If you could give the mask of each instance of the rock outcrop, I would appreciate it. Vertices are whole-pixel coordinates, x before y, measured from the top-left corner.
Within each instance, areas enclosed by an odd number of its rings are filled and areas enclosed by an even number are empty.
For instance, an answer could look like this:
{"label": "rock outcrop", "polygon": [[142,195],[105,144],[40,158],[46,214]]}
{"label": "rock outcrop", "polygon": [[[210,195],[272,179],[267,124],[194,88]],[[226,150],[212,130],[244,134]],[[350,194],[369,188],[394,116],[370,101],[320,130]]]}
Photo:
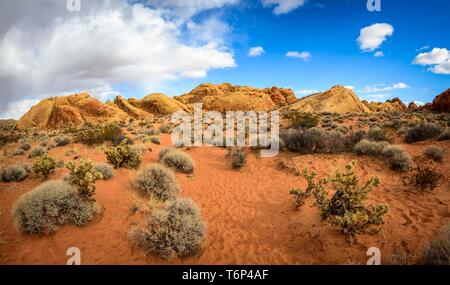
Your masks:
{"label": "rock outcrop", "polygon": [[203,84],[186,94],[174,98],[190,108],[194,103],[203,103],[203,110],[226,111],[266,111],[278,109],[296,102],[297,100],[293,90],[274,87],[270,88],[256,88],[244,86],[235,86],[228,83],[222,84]]}
{"label": "rock outcrop", "polygon": [[433,102],[431,108],[433,111],[440,112],[450,112],[450,88],[448,89],[436,97]]}
{"label": "rock outcrop", "polygon": [[128,99],[128,101],[131,105],[144,111],[152,114],[159,115],[166,115],[171,114],[178,111],[184,111],[189,112],[192,110],[181,102],[160,93],[155,93],[147,96],[141,99]]}
{"label": "rock outcrop", "polygon": [[361,102],[357,95],[351,90],[340,85],[338,85],[322,93],[319,93],[308,96],[301,99],[297,102],[288,107],[288,109],[304,112],[326,112],[345,113],[360,112],[369,113],[371,112],[369,108]]}

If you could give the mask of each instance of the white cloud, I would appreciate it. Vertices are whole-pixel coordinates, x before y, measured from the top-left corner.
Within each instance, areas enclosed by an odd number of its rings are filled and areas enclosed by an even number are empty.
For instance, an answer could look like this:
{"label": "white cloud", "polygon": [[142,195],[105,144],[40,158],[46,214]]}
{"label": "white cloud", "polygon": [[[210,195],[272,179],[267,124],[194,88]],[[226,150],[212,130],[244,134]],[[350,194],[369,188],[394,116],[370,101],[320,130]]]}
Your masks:
{"label": "white cloud", "polygon": [[355,89],[355,87],[350,85],[346,85],[348,86],[343,86],[348,89],[353,90]]}
{"label": "white cloud", "polygon": [[302,61],[307,61],[311,59],[312,57],[311,53],[307,51],[304,52],[290,51],[286,53],[286,57],[293,58],[298,58],[304,60]]}
{"label": "white cloud", "polygon": [[39,102],[39,100],[37,99],[26,99],[22,100],[9,103],[6,107],[4,111],[5,112],[0,113],[0,119],[19,119],[21,115],[22,115],[27,112],[31,107]]}
{"label": "white cloud", "polygon": [[198,14],[204,11],[216,8],[220,8],[226,5],[231,5],[235,4],[239,2],[239,0],[148,0],[148,2],[152,7],[161,8],[167,8],[173,13],[179,16],[187,17],[188,18]]}
{"label": "white cloud", "polygon": [[256,46],[258,47],[251,47],[248,52],[248,56],[251,57],[256,57],[260,56],[265,53],[264,48],[260,46]]}
{"label": "white cloud", "polygon": [[385,93],[381,93],[379,94],[373,94],[365,95],[364,98],[368,99],[366,100],[370,100],[385,101],[386,99],[386,98],[390,97],[390,94]]}
{"label": "white cloud", "polygon": [[417,50],[417,51],[421,51],[426,50],[432,48],[428,45],[422,47],[418,49]]}
{"label": "white cloud", "polygon": [[[0,113],[12,102],[63,94],[73,90],[90,90],[101,99],[116,93],[112,86],[122,84],[135,88],[150,91],[165,82],[185,78],[204,78],[210,70],[236,66],[233,54],[225,45],[222,37],[228,32],[228,26],[212,16],[201,23],[195,23],[194,20],[167,16],[165,9],[152,9],[139,4],[132,5],[123,0],[96,1],[83,0],[82,13],[69,13],[59,0],[47,0],[47,9],[41,10],[41,3],[33,1],[26,5],[14,4],[18,7],[12,7],[10,1],[0,1]],[[197,6],[203,9],[232,1],[199,1],[195,3],[213,3],[209,6]],[[31,9],[35,7],[35,12],[16,13],[20,9]],[[4,15],[8,15],[10,10],[16,14],[6,22]]]}
{"label": "white cloud", "polygon": [[376,51],[378,52],[375,52],[374,57],[384,57],[384,53],[380,51]]}
{"label": "white cloud", "polygon": [[421,101],[412,101],[418,106],[422,106],[426,105],[426,103]]}
{"label": "white cloud", "polygon": [[402,82],[394,84],[392,86],[388,86],[384,84],[378,84],[366,86],[362,91],[362,92],[366,93],[370,93],[383,92],[401,89],[406,89],[410,88],[408,85]]}
{"label": "white cloud", "polygon": [[418,65],[427,66],[432,66],[428,70],[434,73],[439,74],[450,74],[450,51],[445,48],[434,48],[429,52],[421,53],[417,55],[412,64]]}
{"label": "white cloud", "polygon": [[320,92],[319,90],[309,89],[299,89],[301,90],[297,90],[294,92],[298,95],[302,95],[305,96]]}
{"label": "white cloud", "polygon": [[273,13],[277,15],[285,14],[290,12],[304,5],[306,1],[307,0],[261,0],[262,3],[264,7],[270,7],[275,6]]}
{"label": "white cloud", "polygon": [[369,52],[373,51],[380,47],[384,41],[386,41],[388,37],[393,35],[394,29],[392,25],[385,23],[378,23],[364,28],[360,30],[360,35],[357,40],[361,50]]}

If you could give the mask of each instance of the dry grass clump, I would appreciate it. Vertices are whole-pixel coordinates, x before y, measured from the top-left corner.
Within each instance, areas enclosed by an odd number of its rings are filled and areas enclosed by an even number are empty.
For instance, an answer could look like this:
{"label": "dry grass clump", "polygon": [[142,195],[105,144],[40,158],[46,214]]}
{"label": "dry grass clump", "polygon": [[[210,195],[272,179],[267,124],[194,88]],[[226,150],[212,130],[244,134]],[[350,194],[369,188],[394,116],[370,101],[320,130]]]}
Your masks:
{"label": "dry grass clump", "polygon": [[425,265],[450,265],[450,224],[448,224],[441,229],[436,237],[428,243],[422,253],[422,258],[421,263]]}
{"label": "dry grass clump", "polygon": [[43,148],[39,146],[37,147],[32,150],[31,151],[29,155],[29,158],[35,158],[43,155],[47,153],[47,151]]}
{"label": "dry grass clump", "polygon": [[206,226],[198,207],[191,199],[181,198],[171,202],[163,208],[154,210],[149,214],[147,227],[143,229],[139,228],[133,228],[129,233],[130,240],[137,245],[147,253],[152,253],[166,259],[175,258],[186,258],[194,256],[198,256],[201,252],[203,242],[205,238]]}
{"label": "dry grass clump", "polygon": [[69,143],[70,145],[70,141],[69,137],[65,136],[58,136],[54,139],[55,144],[59,147],[68,145]]}
{"label": "dry grass clump", "polygon": [[95,170],[101,173],[104,180],[108,180],[114,177],[115,174],[114,173],[113,167],[106,163],[99,163],[95,165]]}
{"label": "dry grass clump", "polygon": [[385,130],[384,130],[379,127],[372,127],[374,128],[370,128],[368,132],[368,138],[373,141],[387,141],[387,138]]}
{"label": "dry grass clump", "polygon": [[364,139],[362,140],[356,144],[353,149],[354,153],[361,155],[378,156],[380,156],[384,148],[389,145],[387,142],[375,142]]}
{"label": "dry grass clump", "polygon": [[398,146],[394,145],[389,145],[384,148],[381,154],[386,159],[390,166],[393,170],[404,171],[406,171],[410,169],[413,163],[412,158],[404,149]]}
{"label": "dry grass clump", "polygon": [[324,131],[318,128],[312,128],[308,129],[292,129],[280,132],[280,142],[281,148],[305,154],[316,153],[325,153],[330,154],[343,152],[349,149],[350,140],[339,132],[333,131]]}
{"label": "dry grass clump", "polygon": [[284,117],[289,120],[292,127],[297,128],[311,128],[316,127],[319,123],[320,120],[318,116],[314,114],[310,113],[297,112],[297,111],[290,110],[284,114]]}
{"label": "dry grass clump", "polygon": [[432,191],[441,186],[444,176],[437,171],[436,167],[429,164],[416,161],[415,166],[407,174],[402,177],[404,185],[407,186],[413,186],[417,189],[423,191]]}
{"label": "dry grass clump", "polygon": [[31,149],[31,144],[27,142],[23,142],[22,144],[21,142],[20,149],[22,149],[23,151],[27,151]]}
{"label": "dry grass clump", "polygon": [[50,234],[58,230],[59,227],[65,224],[73,224],[79,226],[84,226],[92,219],[99,210],[98,205],[90,201],[84,200],[79,196],[75,187],[64,181],[59,180],[57,181],[49,181],[37,187],[33,190],[21,196],[14,206],[14,216],[17,227],[22,233],[31,234]]}
{"label": "dry grass clump", "polygon": [[231,159],[231,164],[232,168],[236,169],[240,169],[241,168],[245,165],[246,161],[246,155],[245,151],[241,148],[231,148],[230,151],[229,155]]}
{"label": "dry grass clump", "polygon": [[438,125],[434,123],[422,123],[418,125],[407,130],[405,137],[405,141],[408,143],[412,143],[434,138],[438,137],[442,132],[442,128]]}
{"label": "dry grass clump", "polygon": [[164,149],[159,152],[160,161],[166,166],[176,170],[180,172],[187,173],[193,173],[195,167],[195,163],[191,157],[185,153],[181,151],[176,149],[174,149],[164,150]]}
{"label": "dry grass clump", "polygon": [[450,128],[446,128],[438,137],[437,139],[440,141],[450,140]]}
{"label": "dry grass clump", "polygon": [[138,172],[136,177],[132,183],[133,188],[140,194],[145,197],[153,198],[159,201],[165,201],[175,199],[180,192],[181,191],[175,177],[174,173],[168,168],[162,165],[158,164],[154,164],[149,166],[148,166]]}
{"label": "dry grass clump", "polygon": [[99,126],[93,127],[88,125],[83,129],[76,135],[76,140],[81,143],[89,145],[100,144],[107,141],[113,142],[116,138],[122,135],[122,131],[119,125],[115,124],[109,124],[104,126]]}
{"label": "dry grass clump", "polygon": [[442,162],[444,158],[445,154],[443,149],[437,146],[431,145],[433,146],[428,146],[428,147],[424,149],[423,154],[427,157],[435,161],[436,162]]}
{"label": "dry grass clump", "polygon": [[0,175],[1,181],[6,182],[19,182],[25,180],[28,176],[28,175],[31,170],[29,166],[24,164],[15,164],[13,165],[7,166],[1,170]]}

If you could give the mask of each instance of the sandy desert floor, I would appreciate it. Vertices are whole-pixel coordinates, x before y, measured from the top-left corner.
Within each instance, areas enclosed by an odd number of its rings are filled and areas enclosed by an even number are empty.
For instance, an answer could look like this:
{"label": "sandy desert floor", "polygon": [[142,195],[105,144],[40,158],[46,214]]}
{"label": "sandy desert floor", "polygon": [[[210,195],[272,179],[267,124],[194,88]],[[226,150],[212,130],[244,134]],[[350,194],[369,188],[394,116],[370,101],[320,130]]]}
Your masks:
{"label": "sandy desert floor", "polygon": [[[81,251],[81,264],[365,264],[368,258],[365,253],[369,247],[378,247],[381,251],[383,263],[395,263],[396,257],[405,260],[413,260],[439,228],[450,221],[450,165],[448,155],[439,166],[440,172],[445,174],[444,184],[432,193],[423,194],[404,186],[398,173],[390,170],[383,161],[372,157],[362,157],[351,154],[333,155],[301,155],[285,152],[274,158],[259,158],[257,152],[250,152],[245,167],[240,170],[231,170],[226,149],[204,147],[185,150],[197,163],[194,175],[177,174],[177,178],[183,190],[182,195],[193,199],[199,206],[208,228],[203,251],[200,257],[169,261],[142,254],[140,250],[132,246],[127,236],[129,229],[142,218],[142,212],[132,213],[131,206],[142,202],[131,189],[130,182],[136,171],[119,169],[111,180],[97,182],[97,200],[103,210],[102,214],[86,227],[64,226],[53,235],[42,237],[21,235],[15,227],[11,211],[14,203],[20,196],[42,183],[42,179],[34,176],[20,183],[0,183],[0,264],[65,264],[68,258],[65,253],[69,247],[78,247]],[[374,175],[380,176],[382,184],[369,195],[370,202],[388,203],[390,208],[380,232],[375,235],[359,235],[357,243],[350,245],[345,235],[321,220],[317,209],[308,205],[296,210],[289,190],[294,187],[306,187],[306,180],[278,166],[282,160],[301,169],[306,166],[317,171],[320,176],[330,175],[350,161],[355,159],[359,161],[357,172],[362,182]],[[84,156],[96,162],[107,162],[102,149],[75,144],[63,147],[54,148],[48,152],[54,158],[68,160],[64,153],[72,148],[77,152],[72,155]],[[161,135],[161,146],[152,146],[153,152],[144,152],[143,165],[157,162],[159,149],[170,145],[170,135]],[[401,145],[412,155],[418,155],[429,142]],[[14,156],[5,162],[10,163],[20,161],[31,162],[26,156]],[[60,179],[67,170],[58,169],[49,179]],[[432,142],[444,149],[450,150],[450,142]]]}

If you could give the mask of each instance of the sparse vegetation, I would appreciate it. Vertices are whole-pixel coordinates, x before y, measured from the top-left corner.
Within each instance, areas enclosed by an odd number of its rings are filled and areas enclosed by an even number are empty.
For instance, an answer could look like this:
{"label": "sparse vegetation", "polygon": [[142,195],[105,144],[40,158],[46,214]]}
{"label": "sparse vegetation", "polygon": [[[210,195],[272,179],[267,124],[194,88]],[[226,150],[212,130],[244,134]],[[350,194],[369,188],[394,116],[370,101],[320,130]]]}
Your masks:
{"label": "sparse vegetation", "polygon": [[7,166],[1,170],[0,175],[2,181],[5,182],[18,182],[22,181],[26,179],[30,171],[30,169],[28,165],[20,164],[15,164],[13,165]]}
{"label": "sparse vegetation", "polygon": [[87,200],[95,201],[95,192],[96,188],[95,183],[98,180],[103,178],[101,173],[95,169],[92,161],[86,160],[82,160],[78,163],[72,162],[67,162],[66,167],[70,172],[67,180],[71,185],[75,186],[78,191],[79,195],[82,199]]}
{"label": "sparse vegetation", "polygon": [[447,224],[438,232],[437,236],[430,241],[426,246],[424,250],[423,250],[421,263],[425,265],[450,265],[450,224]]}
{"label": "sparse vegetation", "polygon": [[145,229],[133,228],[129,233],[130,240],[137,245],[147,253],[153,253],[165,259],[178,258],[186,258],[196,256],[201,253],[202,244],[205,238],[206,230],[206,225],[201,215],[198,207],[191,199],[181,198],[172,202],[164,208],[156,209],[148,215],[148,225]]}
{"label": "sparse vegetation", "polygon": [[185,153],[181,151],[176,149],[172,149],[166,153],[162,156],[161,162],[165,165],[180,172],[187,173],[193,173],[195,167],[195,163],[191,157]]}
{"label": "sparse vegetation", "polygon": [[34,173],[39,175],[43,175],[46,180],[50,174],[56,169],[56,161],[51,157],[46,154],[45,154],[36,158],[33,164],[32,169]]}
{"label": "sparse vegetation", "polygon": [[80,131],[77,135],[76,140],[82,143],[89,145],[100,144],[107,141],[113,142],[116,138],[123,135],[120,126],[113,124],[107,124],[109,125],[93,127],[88,127]]}
{"label": "sparse vegetation", "polygon": [[444,158],[445,154],[443,149],[437,146],[432,145],[425,148],[423,152],[424,155],[429,158],[436,162],[442,162]]}
{"label": "sparse vegetation", "polygon": [[422,123],[418,125],[407,130],[405,137],[405,141],[408,143],[412,143],[434,138],[438,137],[441,133],[442,132],[442,128],[436,124],[432,123]]}
{"label": "sparse vegetation", "polygon": [[368,138],[373,141],[387,141],[386,131],[378,127],[372,127],[374,128],[370,128],[368,134]]}
{"label": "sparse vegetation", "polygon": [[440,141],[450,140],[450,128],[446,128],[438,137],[437,139]]}
{"label": "sparse vegetation", "polygon": [[126,139],[118,146],[112,147],[105,151],[106,156],[108,161],[116,168],[121,168],[138,169],[141,164],[141,153],[136,149],[131,148],[127,143]]}
{"label": "sparse vegetation", "polygon": [[241,168],[245,165],[246,161],[246,156],[245,151],[241,148],[234,148],[230,149],[231,164],[232,168],[236,169],[240,169]]}
{"label": "sparse vegetation", "polygon": [[140,194],[145,197],[149,197],[161,201],[165,201],[175,199],[180,192],[180,189],[176,180],[174,173],[168,168],[162,165],[158,164],[153,164],[139,171],[135,179],[132,183],[134,189]]}
{"label": "sparse vegetation", "polygon": [[392,145],[387,145],[383,150],[381,154],[387,161],[392,169],[395,170],[402,171],[406,171],[411,168],[411,167],[413,163],[411,156],[402,148],[398,146]]}
{"label": "sparse vegetation", "polygon": [[59,147],[68,145],[69,143],[70,145],[70,139],[66,136],[59,136],[55,138],[54,141],[56,145],[57,146]]}
{"label": "sparse vegetation", "polygon": [[112,167],[109,164],[105,163],[97,163],[95,166],[95,170],[101,173],[102,175],[102,179],[107,180],[108,180],[114,177],[114,171]]}
{"label": "sparse vegetation", "polygon": [[29,158],[36,158],[41,156],[47,153],[47,151],[43,148],[39,146],[37,147],[32,150],[31,151],[29,155]]}
{"label": "sparse vegetation", "polygon": [[314,114],[310,113],[305,113],[294,111],[290,111],[285,114],[285,117],[289,120],[292,127],[297,128],[311,128],[316,127],[319,123],[320,120],[318,116]]}
{"label": "sparse vegetation", "polygon": [[387,142],[375,142],[364,139],[358,143],[354,146],[353,150],[356,154],[363,155],[376,156],[380,156],[384,148],[389,145]]}
{"label": "sparse vegetation", "polygon": [[405,186],[413,186],[417,189],[423,191],[433,191],[441,185],[443,179],[443,175],[438,172],[437,169],[429,164],[416,161],[415,166],[402,178]]}

